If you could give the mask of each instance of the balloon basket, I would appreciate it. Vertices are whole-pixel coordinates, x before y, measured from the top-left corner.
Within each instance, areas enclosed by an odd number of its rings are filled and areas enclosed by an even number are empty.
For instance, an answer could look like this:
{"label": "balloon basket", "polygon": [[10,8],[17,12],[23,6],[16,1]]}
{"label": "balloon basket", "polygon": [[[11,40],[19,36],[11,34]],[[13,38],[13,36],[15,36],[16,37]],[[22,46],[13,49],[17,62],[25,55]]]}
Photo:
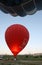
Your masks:
{"label": "balloon basket", "polygon": [[18,59],[14,58],[14,62],[15,61]]}

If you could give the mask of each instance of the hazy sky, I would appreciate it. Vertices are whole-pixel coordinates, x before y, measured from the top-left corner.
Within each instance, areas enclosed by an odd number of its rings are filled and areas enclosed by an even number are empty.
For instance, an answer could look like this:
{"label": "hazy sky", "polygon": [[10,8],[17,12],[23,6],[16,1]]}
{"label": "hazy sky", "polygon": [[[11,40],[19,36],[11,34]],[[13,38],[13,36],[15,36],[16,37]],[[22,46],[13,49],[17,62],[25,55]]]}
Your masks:
{"label": "hazy sky", "polygon": [[20,54],[24,54],[37,53],[42,53],[42,11],[39,11],[33,15],[29,15],[24,17],[18,17],[20,16],[14,17],[9,14],[6,14],[0,11],[0,54],[12,54],[7,45],[5,41],[5,32],[7,28],[8,27],[13,24],[18,24],[18,23],[23,25],[28,29],[30,34],[30,38],[28,43],[26,47],[20,52]]}

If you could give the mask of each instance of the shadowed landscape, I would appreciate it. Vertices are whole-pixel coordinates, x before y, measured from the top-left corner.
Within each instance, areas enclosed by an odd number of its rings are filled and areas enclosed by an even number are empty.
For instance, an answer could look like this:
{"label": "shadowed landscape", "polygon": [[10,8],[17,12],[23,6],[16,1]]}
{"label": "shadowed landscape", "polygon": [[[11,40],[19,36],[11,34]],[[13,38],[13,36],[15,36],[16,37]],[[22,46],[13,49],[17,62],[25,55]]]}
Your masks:
{"label": "shadowed landscape", "polygon": [[14,57],[13,55],[0,55],[0,65],[42,65],[42,53],[41,55],[37,54],[31,55],[32,54],[28,55],[18,55],[15,62]]}

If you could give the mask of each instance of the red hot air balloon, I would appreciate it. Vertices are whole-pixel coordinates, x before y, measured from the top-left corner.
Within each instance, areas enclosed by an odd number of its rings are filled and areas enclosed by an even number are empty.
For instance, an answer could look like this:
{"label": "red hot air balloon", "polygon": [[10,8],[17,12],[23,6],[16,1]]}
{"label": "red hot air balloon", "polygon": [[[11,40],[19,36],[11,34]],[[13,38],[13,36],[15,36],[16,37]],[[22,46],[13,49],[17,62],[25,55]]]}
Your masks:
{"label": "red hot air balloon", "polygon": [[29,32],[23,25],[17,24],[13,24],[15,25],[11,25],[10,28],[9,26],[5,33],[5,39],[8,46],[12,53],[13,53],[14,57],[16,57],[19,52],[24,49],[27,44],[27,43],[29,40]]}

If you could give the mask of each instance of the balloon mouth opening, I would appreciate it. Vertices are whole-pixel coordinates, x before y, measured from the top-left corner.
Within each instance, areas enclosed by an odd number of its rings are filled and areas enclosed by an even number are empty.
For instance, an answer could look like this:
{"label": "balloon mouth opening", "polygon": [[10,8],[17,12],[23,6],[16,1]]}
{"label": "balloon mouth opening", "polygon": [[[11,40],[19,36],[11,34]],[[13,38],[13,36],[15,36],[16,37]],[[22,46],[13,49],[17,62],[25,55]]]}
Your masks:
{"label": "balloon mouth opening", "polygon": [[12,48],[12,52],[14,55],[14,57],[16,57],[18,53],[19,53],[21,49],[20,50],[19,46],[15,45],[17,46],[13,46]]}

